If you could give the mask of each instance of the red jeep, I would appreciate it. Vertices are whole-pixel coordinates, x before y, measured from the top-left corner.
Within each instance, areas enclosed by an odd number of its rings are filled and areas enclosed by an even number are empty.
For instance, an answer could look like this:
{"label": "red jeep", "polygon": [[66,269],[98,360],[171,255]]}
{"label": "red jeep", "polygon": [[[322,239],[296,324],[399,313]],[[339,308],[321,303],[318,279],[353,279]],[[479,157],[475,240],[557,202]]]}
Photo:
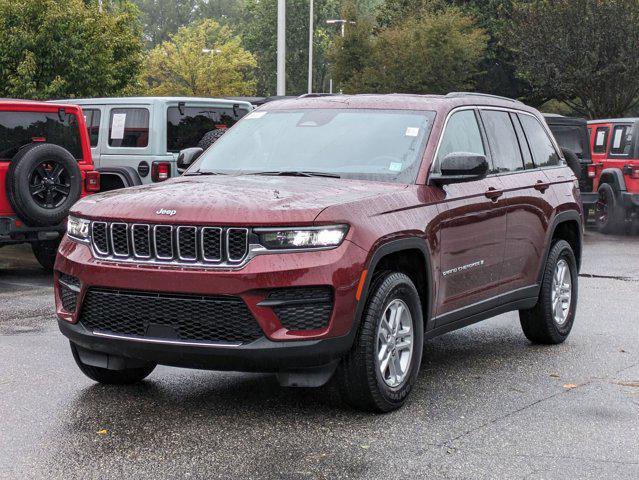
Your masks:
{"label": "red jeep", "polygon": [[276,372],[282,385],[320,386],[335,373],[345,399],[357,407],[383,412],[400,407],[410,392],[419,371],[424,340],[507,311],[518,310],[524,335],[534,343],[558,344],[567,339],[575,319],[582,234],[582,219],[578,183],[539,112],[517,101],[476,94],[455,93],[444,96],[398,95],[361,95],[295,99],[268,103],[244,117],[205,152],[197,148],[182,152],[178,164],[188,169],[183,176],[165,182],[90,196],[74,205],[55,266],[56,304],[60,330],[70,339],[72,353],[81,371],[98,382],[121,384],[142,381],[159,364],[196,368]]}
{"label": "red jeep", "polygon": [[80,198],[90,192],[99,190],[99,175],[94,172],[85,121],[80,107],[18,100],[1,100],[0,105],[0,246],[21,243],[30,243],[38,261],[46,269],[53,269],[57,247],[66,227],[65,222],[70,207]]}
{"label": "red jeep", "polygon": [[627,222],[638,216],[639,207],[639,118],[595,120],[588,123],[593,164],[588,167],[588,176],[593,179],[593,194],[583,194],[583,197],[592,197],[595,208],[596,222],[599,230],[605,233],[612,233],[623,230]]}

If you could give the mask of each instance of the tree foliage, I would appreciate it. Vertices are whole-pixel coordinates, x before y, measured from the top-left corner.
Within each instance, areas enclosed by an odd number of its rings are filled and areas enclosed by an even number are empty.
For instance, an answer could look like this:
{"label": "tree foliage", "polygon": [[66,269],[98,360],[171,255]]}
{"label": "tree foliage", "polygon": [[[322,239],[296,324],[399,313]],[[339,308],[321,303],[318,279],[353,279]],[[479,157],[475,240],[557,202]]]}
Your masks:
{"label": "tree foliage", "polygon": [[88,5],[81,0],[0,0],[0,96],[8,97],[40,99],[91,96],[105,96],[123,94],[130,86],[132,81],[139,73],[142,62],[142,31],[137,19],[137,9],[127,2],[121,2],[102,13],[98,12],[97,5]]}
{"label": "tree foliage", "polygon": [[[346,92],[367,91],[371,92],[446,93],[451,90],[472,89],[479,64],[485,53],[487,38],[483,31],[475,27],[473,20],[455,8],[448,7],[435,12],[426,11],[381,29],[374,36],[366,36],[366,27],[351,28],[344,40],[336,43],[335,75],[340,79],[339,85]],[[343,66],[345,62],[353,68],[350,76]]]}
{"label": "tree foliage", "polygon": [[143,80],[149,95],[220,96],[253,95],[255,91],[255,81],[253,77],[253,71],[256,65],[255,58],[242,47],[240,38],[234,35],[230,29],[212,20],[205,20],[187,27],[182,27],[166,41],[149,52],[143,76]]}
{"label": "tree foliage", "polygon": [[523,78],[533,85],[534,91],[540,98],[561,100],[583,115],[593,118],[608,116],[621,116],[634,105],[639,97],[639,2],[635,0],[548,0],[518,4],[509,38],[511,43],[517,51],[517,64]]}
{"label": "tree foliage", "polygon": [[[277,0],[247,0],[247,23],[244,35],[244,43],[249,50],[254,53],[258,62],[257,78],[259,93],[266,95],[275,94],[276,76]],[[286,75],[287,93],[292,94],[307,93],[308,58],[309,0],[287,0],[286,34]],[[326,25],[325,21],[330,18],[336,18],[338,11],[338,0],[321,0],[315,2],[314,17],[314,71],[313,82],[315,91],[321,91],[326,88],[328,68],[325,61],[331,38],[337,33],[334,26]]]}

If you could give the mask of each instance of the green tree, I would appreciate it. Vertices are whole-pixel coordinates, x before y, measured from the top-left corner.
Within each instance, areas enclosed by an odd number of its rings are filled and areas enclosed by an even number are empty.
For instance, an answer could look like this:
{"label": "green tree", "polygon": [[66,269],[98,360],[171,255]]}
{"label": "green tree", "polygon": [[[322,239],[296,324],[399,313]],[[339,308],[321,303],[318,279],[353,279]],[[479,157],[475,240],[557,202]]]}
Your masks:
{"label": "green tree", "polygon": [[253,95],[255,91],[255,81],[253,77],[253,71],[256,65],[255,58],[243,48],[239,37],[235,36],[229,28],[209,19],[181,28],[166,41],[149,52],[143,76],[143,81],[150,95],[226,96],[241,95]]}
{"label": "green tree", "polygon": [[[243,38],[246,48],[255,54],[258,63],[257,76],[259,93],[265,95],[275,94],[276,80],[276,52],[277,0],[247,0],[247,23]],[[286,78],[288,94],[300,94],[307,92],[308,54],[309,0],[287,0],[286,36]],[[313,82],[315,91],[322,91],[326,89],[328,81],[328,67],[325,54],[329,48],[331,40],[337,33],[334,27],[325,23],[326,19],[333,18],[338,14],[338,0],[316,0],[314,12],[314,73]]]}
{"label": "green tree", "polygon": [[134,0],[141,12],[141,19],[143,23],[145,37],[147,41],[147,45],[151,48],[169,39],[170,35],[176,32],[179,28],[192,22],[196,17],[197,4],[199,0]]}
{"label": "green tree", "polygon": [[142,62],[142,35],[137,9],[128,2],[122,2],[107,9],[102,13],[98,12],[97,5],[86,4],[81,0],[0,0],[0,96],[39,99],[91,96],[106,96],[122,94],[128,90],[139,73]]}
{"label": "green tree", "polygon": [[[455,8],[446,8],[435,13],[423,12],[413,18],[380,30],[367,44],[363,33],[351,28],[351,38],[346,37],[341,55],[356,57],[347,47],[350,41],[361,52],[369,51],[363,68],[355,68],[353,76],[339,85],[347,92],[366,91],[384,93],[396,92],[411,93],[446,93],[452,90],[465,90],[473,88],[479,64],[486,50],[487,38],[484,32],[474,26],[473,19],[465,15]],[[334,63],[339,66],[339,60]]]}
{"label": "green tree", "polygon": [[635,0],[548,0],[519,4],[514,13],[514,21],[508,37],[517,54],[517,64],[520,75],[533,86],[535,94],[541,99],[556,99],[564,102],[580,114],[593,118],[611,116],[622,116],[636,104],[639,96],[639,2]]}

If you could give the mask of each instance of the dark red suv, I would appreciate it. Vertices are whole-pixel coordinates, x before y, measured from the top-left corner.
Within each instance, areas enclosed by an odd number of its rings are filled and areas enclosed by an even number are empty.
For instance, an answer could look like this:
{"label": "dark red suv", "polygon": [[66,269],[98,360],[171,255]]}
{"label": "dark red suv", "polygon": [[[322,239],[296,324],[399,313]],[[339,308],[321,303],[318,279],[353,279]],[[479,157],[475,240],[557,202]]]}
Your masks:
{"label": "dark red suv", "polygon": [[335,373],[346,401],[360,408],[386,412],[402,405],[417,378],[424,340],[510,310],[519,310],[524,334],[533,342],[553,344],[565,341],[573,324],[577,302],[577,278],[581,252],[582,222],[578,185],[539,112],[516,101],[473,94],[457,93],[444,96],[369,95],[304,98],[269,103],[243,118],[206,152],[192,149],[182,152],[182,166],[191,165],[183,176],[160,184],[101,194],[82,200],[74,207],[56,264],[56,301],[61,331],[69,338],[77,365],[89,377],[102,383],[132,383],[147,377],[157,364],[209,369],[275,372],[283,385],[320,386]]}
{"label": "dark red suv", "polygon": [[14,100],[0,100],[0,246],[21,243],[30,243],[37,259],[44,268],[52,270],[58,245],[63,234],[69,209],[79,198],[99,189],[99,175],[93,168],[88,136],[82,111],[78,106]]}

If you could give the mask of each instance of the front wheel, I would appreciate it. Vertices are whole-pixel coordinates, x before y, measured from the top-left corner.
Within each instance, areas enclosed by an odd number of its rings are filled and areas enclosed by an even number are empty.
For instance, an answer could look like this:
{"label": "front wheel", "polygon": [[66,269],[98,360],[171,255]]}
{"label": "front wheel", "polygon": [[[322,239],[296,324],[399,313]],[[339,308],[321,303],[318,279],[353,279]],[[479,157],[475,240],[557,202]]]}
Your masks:
{"label": "front wheel", "polygon": [[619,203],[612,187],[605,183],[599,186],[597,203],[595,205],[595,214],[596,224],[599,231],[607,234],[614,233],[622,228],[624,213],[623,208]]}
{"label": "front wheel", "polygon": [[578,292],[578,276],[576,260],[572,249],[569,243],[560,239],[553,244],[546,262],[543,279],[537,303],[533,308],[519,312],[522,329],[525,335],[531,342],[541,344],[558,344],[564,342],[571,330],[574,322],[576,312]]}
{"label": "front wheel", "polygon": [[78,352],[76,345],[70,343],[72,354],[75,361],[80,370],[88,377],[93,380],[100,383],[107,384],[121,385],[138,383],[151,374],[156,365],[150,364],[147,366],[135,368],[127,368],[120,370],[112,370],[93,366],[83,363]]}
{"label": "front wheel", "polygon": [[389,412],[402,406],[410,392],[417,377],[421,361],[423,342],[423,318],[419,294],[410,278],[402,273],[390,272],[379,275],[374,279],[354,345],[338,368],[337,379],[341,394],[345,401],[355,408],[369,411]]}

